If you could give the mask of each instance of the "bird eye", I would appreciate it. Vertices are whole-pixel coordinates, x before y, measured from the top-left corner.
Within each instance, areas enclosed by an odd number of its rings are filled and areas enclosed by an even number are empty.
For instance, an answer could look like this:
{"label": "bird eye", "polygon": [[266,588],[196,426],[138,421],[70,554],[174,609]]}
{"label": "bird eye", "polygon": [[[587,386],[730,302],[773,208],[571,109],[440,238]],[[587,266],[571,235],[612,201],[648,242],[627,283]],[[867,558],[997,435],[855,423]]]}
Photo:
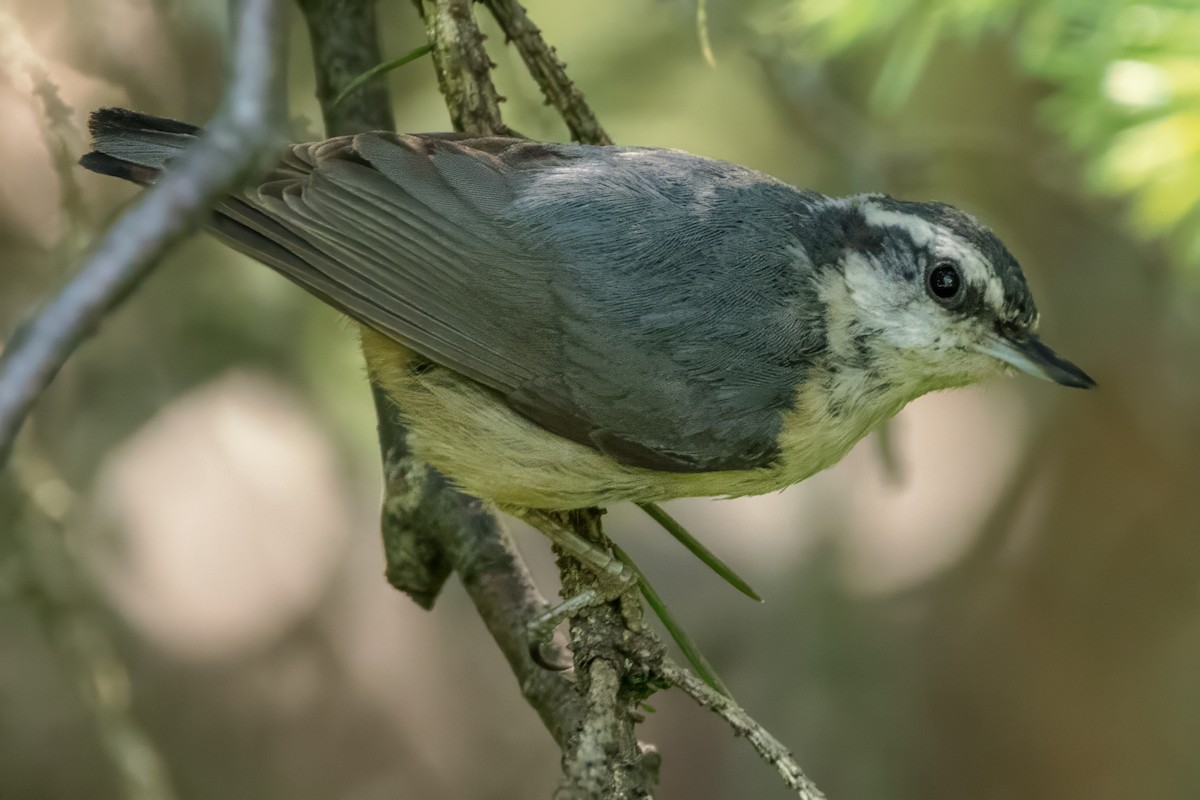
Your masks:
{"label": "bird eye", "polygon": [[957,268],[947,262],[941,262],[929,274],[928,282],[931,293],[940,300],[950,300],[959,294],[961,287],[961,280]]}

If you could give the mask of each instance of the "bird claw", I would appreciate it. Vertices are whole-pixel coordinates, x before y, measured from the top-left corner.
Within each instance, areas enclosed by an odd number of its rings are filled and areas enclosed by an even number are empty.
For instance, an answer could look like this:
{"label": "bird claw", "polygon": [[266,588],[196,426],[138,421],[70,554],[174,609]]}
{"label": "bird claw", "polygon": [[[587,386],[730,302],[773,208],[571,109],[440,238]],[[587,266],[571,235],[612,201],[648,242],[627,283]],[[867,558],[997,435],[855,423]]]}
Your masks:
{"label": "bird claw", "polygon": [[533,661],[544,669],[559,671],[569,669],[571,665],[547,658],[545,653],[553,638],[555,629],[562,623],[587,608],[597,606],[621,598],[637,584],[637,575],[625,565],[615,562],[624,569],[616,574],[607,571],[596,573],[597,584],[549,608],[527,624],[527,637],[530,655]]}
{"label": "bird claw", "polygon": [[603,604],[618,599],[636,587],[638,580],[637,573],[612,553],[586,540],[551,514],[531,509],[510,509],[510,512],[547,536],[564,552],[578,560],[594,576],[589,586],[581,592],[548,609],[528,624],[527,631],[530,655],[534,662],[547,669],[561,670],[569,667],[547,660],[543,651],[549,644],[558,625],[586,608]]}

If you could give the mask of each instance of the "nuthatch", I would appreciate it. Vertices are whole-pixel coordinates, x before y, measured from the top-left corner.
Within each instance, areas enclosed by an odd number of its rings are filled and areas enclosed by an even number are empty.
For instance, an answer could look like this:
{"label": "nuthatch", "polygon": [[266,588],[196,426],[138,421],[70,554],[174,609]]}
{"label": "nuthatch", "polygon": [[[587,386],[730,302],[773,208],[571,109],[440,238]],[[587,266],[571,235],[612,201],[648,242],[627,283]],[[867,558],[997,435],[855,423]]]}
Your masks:
{"label": "nuthatch", "polygon": [[[925,392],[970,384],[1016,369],[1069,386],[1089,388],[1094,381],[1037,339],[1038,314],[1019,265],[995,234],[949,204],[899,201],[878,193],[836,198],[798,189],[748,168],[667,149],[551,144],[514,138],[375,132],[291,146],[279,165],[258,184],[220,200],[208,229],[231,245],[278,271],[359,322],[370,371],[391,396],[410,431],[413,454],[435,466],[464,491],[507,508],[573,509],[622,501],[651,502],[686,496],[759,494],[789,486],[838,461],[862,437]],[[148,184],[200,134],[194,126],[124,110],[102,109],[90,119],[95,149],[81,160],[91,170]]]}

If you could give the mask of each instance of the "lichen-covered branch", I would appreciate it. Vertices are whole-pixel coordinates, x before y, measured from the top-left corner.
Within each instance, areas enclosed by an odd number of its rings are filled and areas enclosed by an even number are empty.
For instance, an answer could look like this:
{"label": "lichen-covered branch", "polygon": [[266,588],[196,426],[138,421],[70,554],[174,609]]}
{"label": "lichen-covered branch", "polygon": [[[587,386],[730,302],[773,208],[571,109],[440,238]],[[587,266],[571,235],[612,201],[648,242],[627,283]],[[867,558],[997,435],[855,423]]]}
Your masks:
{"label": "lichen-covered branch", "polygon": [[566,74],[565,65],[558,59],[555,49],[545,42],[538,27],[531,21],[522,5],[516,0],[484,0],[509,41],[516,47],[530,73],[539,86],[548,104],[556,108],[567,125],[573,139],[583,144],[608,145],[612,142],[585,101],[582,93]]}
{"label": "lichen-covered branch", "polygon": [[446,102],[455,130],[480,135],[510,135],[511,131],[502,121],[499,104],[503,99],[497,92],[490,76],[493,65],[483,46],[484,37],[473,16],[471,0],[419,0],[430,44],[434,47],[432,53],[441,92]]}
{"label": "lichen-covered branch", "polygon": [[[563,755],[563,777],[558,796],[566,798],[609,798],[616,800],[639,800],[652,797],[661,759],[655,747],[637,741],[635,727],[640,720],[637,706],[661,686],[647,666],[662,659],[661,645],[642,623],[641,606],[634,592],[619,601],[588,607],[571,620],[571,646],[579,690],[587,700],[582,725],[571,735]],[[565,598],[574,596],[595,585],[597,578],[592,569],[560,553],[558,561]],[[580,536],[601,547],[608,546],[601,530],[601,513],[597,508],[566,513],[564,521]]]}
{"label": "lichen-covered branch", "polygon": [[286,114],[282,79],[286,39],[286,0],[239,0],[234,7],[235,34],[230,80],[220,110],[195,147],[106,232],[68,284],[12,336],[0,358],[0,467],[7,462],[17,433],[38,398],[79,344],[95,330],[101,320],[150,272],[166,249],[200,224],[214,201],[275,159],[272,145],[280,141]]}

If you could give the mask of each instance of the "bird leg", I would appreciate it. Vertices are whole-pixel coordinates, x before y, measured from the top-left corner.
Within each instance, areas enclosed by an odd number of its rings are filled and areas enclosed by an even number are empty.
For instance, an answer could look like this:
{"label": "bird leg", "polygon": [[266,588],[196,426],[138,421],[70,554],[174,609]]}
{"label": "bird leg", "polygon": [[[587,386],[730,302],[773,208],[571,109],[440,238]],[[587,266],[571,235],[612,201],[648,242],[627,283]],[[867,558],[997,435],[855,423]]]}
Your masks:
{"label": "bird leg", "polygon": [[575,558],[593,573],[595,580],[593,585],[553,606],[530,622],[527,627],[530,652],[535,662],[544,667],[554,669],[565,669],[563,665],[547,663],[542,654],[542,648],[551,638],[558,625],[583,609],[616,600],[624,595],[637,585],[637,575],[631,568],[620,561],[614,554],[579,535],[554,514],[534,509],[507,509],[515,516],[544,534],[565,553]]}

